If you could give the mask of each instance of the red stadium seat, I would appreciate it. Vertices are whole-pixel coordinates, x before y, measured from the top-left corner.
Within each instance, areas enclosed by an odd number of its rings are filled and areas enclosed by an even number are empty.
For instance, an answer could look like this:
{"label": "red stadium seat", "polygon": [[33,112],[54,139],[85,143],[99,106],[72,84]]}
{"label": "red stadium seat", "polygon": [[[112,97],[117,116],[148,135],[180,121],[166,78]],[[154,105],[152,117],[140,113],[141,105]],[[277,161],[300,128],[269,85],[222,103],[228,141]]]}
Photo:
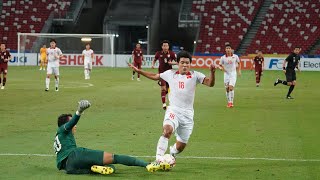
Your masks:
{"label": "red stadium seat", "polygon": [[[265,16],[265,18],[249,48],[246,51],[246,53],[254,53],[258,49],[262,50],[264,53],[268,52],[273,53],[284,54],[291,53],[293,46],[301,46],[303,51],[307,51],[309,47],[315,43],[317,39],[320,35],[320,31],[318,27],[320,25],[320,21],[314,19],[319,16],[320,3],[314,3],[309,1],[299,0],[292,1],[286,0],[276,0],[278,1],[273,1],[273,3],[270,7],[268,12]],[[273,46],[270,50],[263,44],[272,44]],[[260,45],[256,44],[256,40],[261,41]],[[275,26],[277,28],[269,28]],[[264,27],[270,27],[267,29]]]}
{"label": "red stadium seat", "polygon": [[[19,1],[3,0],[3,4],[0,21],[0,32],[6,32],[10,30],[10,33],[6,36],[1,39],[6,42],[8,48],[13,49],[17,49],[17,32],[21,32],[28,33],[32,32],[39,33],[42,29],[46,20],[49,16],[52,11],[57,10],[60,14],[65,14],[70,6],[72,0],[43,0],[39,1],[31,0]],[[47,9],[50,5],[55,7],[51,7],[49,12]],[[29,43],[29,50],[31,47],[33,43]]]}
{"label": "red stadium seat", "polygon": [[[192,10],[193,14],[200,13],[202,18],[199,37],[202,41],[198,42],[196,50],[198,52],[208,52],[213,53],[220,52],[224,52],[224,47],[226,42],[231,43],[235,49],[239,46],[241,41],[254,18],[261,4],[262,0],[249,0],[239,1],[235,0],[229,1],[211,1],[204,0],[200,1],[193,1]],[[207,43],[209,46],[208,48]]]}

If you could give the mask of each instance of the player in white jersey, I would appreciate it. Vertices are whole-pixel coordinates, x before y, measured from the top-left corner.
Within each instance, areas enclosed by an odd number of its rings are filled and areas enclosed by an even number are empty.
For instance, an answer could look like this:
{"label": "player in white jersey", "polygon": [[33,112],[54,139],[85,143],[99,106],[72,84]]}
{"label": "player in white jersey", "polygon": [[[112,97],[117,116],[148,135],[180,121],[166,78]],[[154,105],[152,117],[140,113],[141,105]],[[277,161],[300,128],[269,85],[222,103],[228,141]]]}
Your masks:
{"label": "player in white jersey", "polygon": [[235,105],[233,105],[234,95],[234,88],[236,83],[237,77],[237,73],[240,77],[241,75],[241,69],[240,60],[238,56],[234,54],[233,55],[233,51],[231,45],[227,44],[225,48],[226,53],[225,55],[221,57],[219,65],[219,70],[220,68],[223,72],[224,70],[224,83],[226,90],[226,95],[228,103],[226,107],[231,108]]}
{"label": "player in white jersey", "polygon": [[190,71],[192,57],[189,53],[185,51],[181,51],[177,56],[178,70],[171,69],[159,74],[144,71],[135,67],[131,63],[129,65],[133,70],[146,77],[153,80],[157,81],[161,79],[166,81],[170,87],[170,91],[169,96],[170,106],[167,107],[163,123],[163,131],[162,135],[159,139],[157,146],[156,155],[156,160],[161,162],[163,156],[166,152],[168,147],[168,143],[169,139],[174,132],[176,136],[176,141],[174,145],[170,147],[170,154],[174,156],[183,151],[187,144],[193,129],[194,123],[193,119],[194,115],[194,111],[193,107],[195,94],[196,85],[200,83],[210,87],[214,86],[215,80],[215,68],[212,64],[210,67],[210,74],[209,78],[203,74],[199,72],[195,71]]}
{"label": "player in white jersey", "polygon": [[85,70],[84,69],[85,80],[90,79],[90,73],[92,69],[92,64],[94,57],[94,53],[92,49],[90,48],[90,44],[86,44],[85,48],[87,49],[83,50],[82,54],[84,61],[84,68]]}
{"label": "player in white jersey", "polygon": [[50,48],[47,48],[47,55],[48,63],[47,67],[46,86],[45,91],[49,91],[50,78],[51,74],[54,74],[55,80],[55,91],[59,91],[59,61],[61,56],[62,58],[62,53],[60,49],[57,46],[56,48],[56,43],[55,39],[51,39],[50,42]]}

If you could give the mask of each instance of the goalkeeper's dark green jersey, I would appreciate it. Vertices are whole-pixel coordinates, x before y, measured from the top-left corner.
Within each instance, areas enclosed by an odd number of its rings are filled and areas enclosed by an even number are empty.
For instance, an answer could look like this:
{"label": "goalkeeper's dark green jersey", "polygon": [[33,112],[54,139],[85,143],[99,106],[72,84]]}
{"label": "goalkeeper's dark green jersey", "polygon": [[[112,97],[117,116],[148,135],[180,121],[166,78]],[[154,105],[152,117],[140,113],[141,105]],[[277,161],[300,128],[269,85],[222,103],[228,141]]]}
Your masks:
{"label": "goalkeeper's dark green jersey", "polygon": [[56,158],[57,163],[57,167],[59,170],[62,169],[62,161],[67,158],[70,153],[75,149],[77,148],[75,139],[72,132],[72,129],[77,123],[80,118],[81,117],[75,114],[74,115],[71,120],[58,128],[55,139],[54,144],[54,149],[57,156],[57,160]]}

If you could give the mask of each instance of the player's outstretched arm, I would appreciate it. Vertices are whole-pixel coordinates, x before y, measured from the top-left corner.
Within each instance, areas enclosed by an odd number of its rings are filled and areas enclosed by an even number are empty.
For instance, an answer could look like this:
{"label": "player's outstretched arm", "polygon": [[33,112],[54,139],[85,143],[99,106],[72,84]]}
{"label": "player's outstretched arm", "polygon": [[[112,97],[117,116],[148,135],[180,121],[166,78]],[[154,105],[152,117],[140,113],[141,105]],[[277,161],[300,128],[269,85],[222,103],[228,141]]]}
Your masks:
{"label": "player's outstretched arm", "polygon": [[210,69],[210,74],[209,78],[206,77],[203,82],[203,84],[207,86],[212,87],[215,85],[215,72],[216,68],[212,63],[209,69]]}
{"label": "player's outstretched arm", "polygon": [[78,102],[78,108],[75,114],[70,121],[65,124],[64,127],[65,130],[68,131],[72,130],[73,127],[77,124],[79,120],[81,115],[84,111],[85,110],[91,106],[90,102],[87,100],[82,100]]}
{"label": "player's outstretched arm", "polygon": [[152,80],[160,80],[160,75],[152,72],[143,71],[143,70],[137,68],[130,63],[128,63],[128,66],[134,70],[132,71],[134,71]]}

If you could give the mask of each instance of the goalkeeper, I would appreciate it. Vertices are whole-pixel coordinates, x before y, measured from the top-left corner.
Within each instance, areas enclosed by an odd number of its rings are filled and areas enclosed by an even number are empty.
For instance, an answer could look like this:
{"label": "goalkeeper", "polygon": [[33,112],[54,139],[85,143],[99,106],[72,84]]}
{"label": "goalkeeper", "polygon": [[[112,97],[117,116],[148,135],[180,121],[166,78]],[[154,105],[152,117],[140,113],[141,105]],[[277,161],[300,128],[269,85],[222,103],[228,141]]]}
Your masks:
{"label": "goalkeeper", "polygon": [[54,144],[54,149],[57,156],[56,160],[57,164],[57,167],[59,170],[64,169],[67,174],[88,174],[93,172],[103,174],[111,174],[115,172],[115,168],[112,164],[121,164],[129,166],[137,166],[146,168],[148,172],[153,172],[158,170],[161,168],[169,167],[169,164],[148,163],[142,160],[132,157],[124,155],[119,155],[106,152],[98,150],[94,150],[78,147],[77,147],[74,135],[76,131],[76,125],[78,122],[83,111],[91,106],[90,102],[86,100],[81,100],[79,103],[78,109],[74,115],[68,114],[63,114],[58,117],[58,128],[55,139]]}

